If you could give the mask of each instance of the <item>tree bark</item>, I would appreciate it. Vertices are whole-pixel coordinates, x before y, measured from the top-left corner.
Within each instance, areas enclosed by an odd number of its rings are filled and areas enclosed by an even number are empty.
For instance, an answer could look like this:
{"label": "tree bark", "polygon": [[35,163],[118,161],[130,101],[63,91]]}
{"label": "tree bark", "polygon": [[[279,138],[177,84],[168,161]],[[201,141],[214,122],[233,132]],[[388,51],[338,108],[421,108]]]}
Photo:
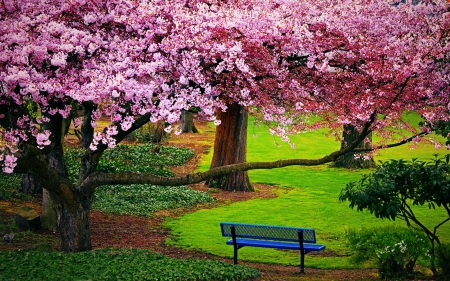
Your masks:
{"label": "tree bark", "polygon": [[[358,154],[361,153],[356,151],[351,151],[338,158],[332,165],[334,167],[338,167],[351,169],[368,168],[372,168],[376,166],[375,162],[372,156],[368,158],[364,157],[364,155],[360,158]],[[343,138],[341,144],[341,149],[346,147],[357,139],[361,135],[358,131],[354,126],[350,125],[345,125],[343,132]],[[356,150],[361,149],[371,149],[370,142],[361,141],[357,146]],[[371,133],[366,137],[371,141],[372,137]]]}
{"label": "tree bark", "polygon": [[194,114],[192,111],[186,110],[188,111],[184,110],[181,113],[180,124],[181,122],[181,129],[182,133],[197,133],[199,132],[194,123]]}
{"label": "tree bark", "polygon": [[[211,164],[211,168],[246,162],[247,134],[248,113],[242,106],[236,103],[234,103],[229,105],[226,112],[218,111],[218,117],[221,121],[221,123],[216,129],[213,158]],[[250,182],[247,171],[237,172],[210,178],[206,181],[206,185],[210,187],[214,187],[229,191],[254,191],[254,189]]]}
{"label": "tree bark", "polygon": [[21,189],[20,191],[23,193],[32,195],[41,194],[43,193],[43,189],[42,188],[35,179],[33,175],[28,173],[24,173],[23,176],[22,180]]}
{"label": "tree bark", "polygon": [[91,207],[91,198],[84,197],[79,194],[76,199],[78,202],[75,207],[71,204],[67,204],[64,200],[58,200],[54,195],[53,200],[56,202],[55,207],[57,215],[58,225],[58,230],[60,237],[60,246],[62,251],[67,252],[72,252],[87,251],[92,249],[90,223],[89,218],[89,214]]}
{"label": "tree bark", "polygon": [[[66,123],[69,122],[70,124],[70,120],[65,120],[61,115],[56,115],[51,117],[49,122],[43,125],[44,129],[50,130],[52,133],[51,137],[54,144],[47,156],[49,166],[56,170],[57,172],[66,177],[67,173],[65,164],[63,148],[64,141],[64,137],[66,130]],[[57,216],[52,199],[51,191],[47,190],[44,187],[42,205],[41,223],[43,228],[48,230],[55,231],[58,227],[57,222],[58,224]]]}
{"label": "tree bark", "polygon": [[57,215],[53,201],[51,198],[50,192],[46,189],[43,189],[42,196],[42,211],[40,221],[41,219],[41,227],[48,230],[53,231],[57,231],[58,224],[57,219]]}

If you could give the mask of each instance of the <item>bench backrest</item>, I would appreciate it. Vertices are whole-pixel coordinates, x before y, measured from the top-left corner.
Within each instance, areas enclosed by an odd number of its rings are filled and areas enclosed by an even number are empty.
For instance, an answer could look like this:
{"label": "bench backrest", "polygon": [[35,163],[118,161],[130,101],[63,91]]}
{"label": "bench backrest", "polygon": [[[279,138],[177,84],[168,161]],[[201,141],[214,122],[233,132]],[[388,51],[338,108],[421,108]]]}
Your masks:
{"label": "bench backrest", "polygon": [[222,236],[232,237],[231,227],[234,226],[236,235],[236,237],[243,238],[273,240],[299,242],[298,234],[299,230],[303,232],[303,237],[304,243],[316,243],[315,231],[311,228],[303,228],[291,227],[275,226],[263,225],[251,224],[229,223],[222,222],[221,225]]}

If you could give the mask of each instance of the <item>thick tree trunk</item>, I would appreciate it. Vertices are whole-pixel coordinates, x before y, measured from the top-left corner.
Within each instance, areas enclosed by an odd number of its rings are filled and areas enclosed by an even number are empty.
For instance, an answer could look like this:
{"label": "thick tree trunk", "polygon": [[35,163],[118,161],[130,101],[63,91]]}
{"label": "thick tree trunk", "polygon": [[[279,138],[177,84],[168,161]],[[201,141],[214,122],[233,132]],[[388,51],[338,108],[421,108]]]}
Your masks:
{"label": "thick tree trunk", "polygon": [[180,122],[181,124],[181,131],[184,133],[197,133],[199,132],[194,123],[194,113],[190,111],[183,110],[181,114]]}
{"label": "thick tree trunk", "polygon": [[[63,150],[64,134],[67,122],[62,117],[58,115],[50,119],[51,121],[45,124],[44,123],[44,128],[51,131],[54,145],[51,150],[47,155],[49,166],[53,168],[57,171],[63,176],[67,176]],[[44,189],[42,201],[42,206],[41,223],[43,228],[53,231],[57,230],[57,215],[52,201],[52,197],[47,190]]]}
{"label": "thick tree trunk", "polygon": [[[226,112],[219,111],[218,116],[222,123],[216,128],[213,159],[212,158],[211,168],[232,164],[242,163],[246,162],[247,132],[248,113],[243,107],[236,103],[229,105]],[[247,172],[237,172],[226,175],[214,177],[206,181],[206,185],[210,187],[215,187],[229,191],[255,191],[251,184]]]}
{"label": "thick tree trunk", "polygon": [[[372,168],[376,166],[374,159],[370,156],[369,158],[363,157],[359,157],[356,152],[352,151],[340,157],[333,163],[333,167],[338,167],[351,169],[366,168]],[[344,125],[343,138],[341,144],[341,149],[345,148],[359,137],[359,133],[354,126],[350,125]],[[363,141],[356,148],[370,148],[370,144]],[[371,134],[369,134],[367,138],[371,139]]]}
{"label": "thick tree trunk", "polygon": [[90,224],[89,219],[89,214],[91,206],[91,199],[87,198],[76,198],[81,201],[74,208],[74,204],[67,204],[61,200],[59,200],[57,196],[53,196],[53,198],[57,215],[58,225],[58,230],[60,237],[60,246],[62,251],[67,252],[72,252],[87,251],[92,249]]}

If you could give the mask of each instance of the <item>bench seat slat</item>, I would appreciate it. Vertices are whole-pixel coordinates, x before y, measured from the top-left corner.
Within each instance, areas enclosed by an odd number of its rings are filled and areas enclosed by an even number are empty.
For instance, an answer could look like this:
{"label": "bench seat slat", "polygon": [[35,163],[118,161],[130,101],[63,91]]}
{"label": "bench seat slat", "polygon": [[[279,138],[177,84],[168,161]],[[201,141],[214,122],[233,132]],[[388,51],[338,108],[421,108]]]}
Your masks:
{"label": "bench seat slat", "polygon": [[[299,243],[293,243],[277,241],[262,240],[242,239],[237,238],[236,241],[237,245],[241,247],[246,246],[258,247],[271,248],[283,249],[294,250],[300,250],[300,246]],[[306,244],[305,242],[304,247],[305,254],[314,251],[320,251],[325,249],[325,245],[315,244]],[[231,239],[226,242],[227,245],[233,245],[233,240]]]}

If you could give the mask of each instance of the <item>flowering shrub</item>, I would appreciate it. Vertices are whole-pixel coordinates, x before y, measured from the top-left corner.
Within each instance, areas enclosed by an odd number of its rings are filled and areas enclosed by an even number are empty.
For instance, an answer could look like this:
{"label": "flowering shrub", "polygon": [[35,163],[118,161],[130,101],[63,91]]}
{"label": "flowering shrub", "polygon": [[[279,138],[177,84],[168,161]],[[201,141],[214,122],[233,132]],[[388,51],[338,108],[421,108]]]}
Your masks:
{"label": "flowering shrub", "polygon": [[350,230],[347,234],[350,248],[356,252],[353,257],[353,261],[360,263],[368,261],[374,263],[379,271],[380,277],[385,278],[399,278],[404,277],[412,272],[417,259],[421,257],[429,258],[428,248],[429,250],[429,242],[424,233],[415,230],[411,228],[397,227],[384,227],[380,228],[353,230]]}

